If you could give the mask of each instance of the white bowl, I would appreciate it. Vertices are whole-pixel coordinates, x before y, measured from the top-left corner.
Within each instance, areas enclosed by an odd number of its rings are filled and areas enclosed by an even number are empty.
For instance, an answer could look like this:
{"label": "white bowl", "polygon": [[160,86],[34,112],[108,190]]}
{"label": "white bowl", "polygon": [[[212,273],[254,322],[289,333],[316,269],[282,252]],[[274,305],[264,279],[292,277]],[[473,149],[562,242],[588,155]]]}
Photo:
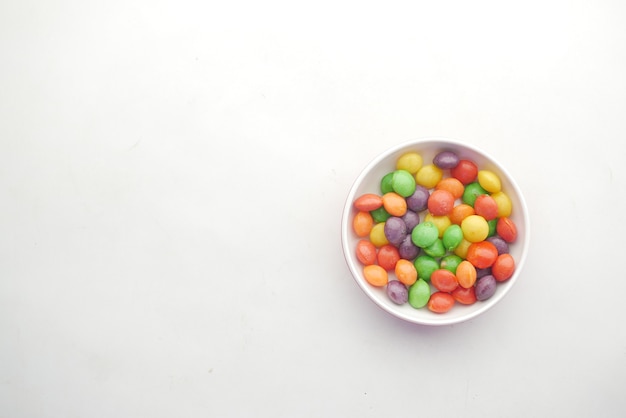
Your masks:
{"label": "white bowl", "polygon": [[[455,324],[474,318],[488,310],[502,300],[519,278],[528,252],[529,244],[529,219],[527,206],[519,188],[507,170],[492,157],[480,150],[461,141],[441,138],[424,138],[401,144],[385,151],[367,165],[356,179],[347,197],[342,217],[341,233],[344,256],[348,266],[356,282],[369,298],[385,311],[401,319],[414,323],[433,326]],[[462,159],[468,159],[475,162],[479,169],[491,170],[499,175],[502,185],[502,189],[511,199],[513,209],[510,217],[516,225],[518,234],[517,240],[508,246],[517,266],[511,279],[498,283],[496,292],[491,298],[468,305],[456,303],[452,309],[445,313],[433,313],[426,307],[417,310],[408,304],[398,305],[391,301],[386,293],[386,289],[372,286],[363,278],[363,265],[357,260],[355,252],[359,239],[352,229],[352,221],[356,211],[353,205],[354,200],[364,193],[373,193],[380,194],[380,181],[384,175],[394,170],[397,159],[406,152],[418,152],[423,158],[425,164],[429,164],[437,153],[445,150],[453,151]],[[394,273],[390,271],[390,280],[395,279]],[[449,176],[449,170],[444,170],[445,175]]]}

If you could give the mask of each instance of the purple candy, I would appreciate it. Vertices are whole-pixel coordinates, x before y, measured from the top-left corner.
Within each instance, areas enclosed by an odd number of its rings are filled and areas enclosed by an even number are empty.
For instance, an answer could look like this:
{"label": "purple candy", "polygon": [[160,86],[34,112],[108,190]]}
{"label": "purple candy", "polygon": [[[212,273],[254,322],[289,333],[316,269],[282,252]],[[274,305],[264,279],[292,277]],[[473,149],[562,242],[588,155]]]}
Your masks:
{"label": "purple candy", "polygon": [[389,217],[385,223],[384,228],[384,232],[385,236],[390,243],[395,246],[399,246],[406,237],[408,233],[407,227],[405,223],[402,218],[398,217]]}
{"label": "purple candy", "polygon": [[408,233],[412,232],[413,228],[419,224],[420,223],[420,219],[419,214],[410,210],[407,210],[406,214],[402,216],[403,221],[404,221],[407,228]]}
{"label": "purple candy", "polygon": [[418,247],[413,243],[411,238],[411,234],[408,234],[406,237],[398,247],[398,251],[401,258],[408,260],[412,260],[416,258],[420,251],[419,247]]}
{"label": "purple candy", "polygon": [[388,296],[391,300],[393,302],[399,305],[406,303],[408,300],[408,289],[404,284],[397,280],[391,280],[387,285],[386,291]]}
{"label": "purple candy", "polygon": [[430,195],[429,190],[423,186],[417,185],[414,193],[410,196],[406,198],[407,206],[411,211],[417,212],[421,212],[427,208],[428,199]]}
{"label": "purple candy", "polygon": [[500,237],[498,235],[487,238],[487,241],[491,242],[496,248],[498,252],[498,255],[503,254],[508,254],[509,252],[509,247],[507,242],[505,241]]}
{"label": "purple candy", "polygon": [[496,280],[493,275],[487,275],[477,280],[475,287],[475,293],[477,300],[482,301],[486,300],[493,296],[496,290]]}
{"label": "purple candy", "polygon": [[460,160],[458,156],[454,152],[448,151],[442,151],[435,156],[433,160],[433,164],[442,169],[451,169],[457,166]]}

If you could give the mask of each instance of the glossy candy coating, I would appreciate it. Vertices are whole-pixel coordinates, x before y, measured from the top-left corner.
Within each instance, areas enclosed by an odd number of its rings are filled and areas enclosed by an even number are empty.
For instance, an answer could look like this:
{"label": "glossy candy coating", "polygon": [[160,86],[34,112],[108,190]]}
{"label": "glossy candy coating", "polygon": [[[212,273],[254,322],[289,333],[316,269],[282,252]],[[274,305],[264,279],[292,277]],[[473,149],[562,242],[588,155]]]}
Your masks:
{"label": "glossy candy coating", "polygon": [[369,235],[374,225],[374,221],[372,215],[368,212],[363,211],[359,211],[353,218],[353,229],[358,237],[364,237]]}
{"label": "glossy candy coating", "polygon": [[431,284],[438,290],[444,292],[451,292],[458,287],[459,283],[456,275],[448,270],[444,269],[438,269],[433,272],[431,276]]}
{"label": "glossy candy coating", "polygon": [[439,263],[433,257],[426,255],[420,255],[415,259],[414,264],[418,273],[418,277],[424,280],[429,281],[433,272],[439,268]]}
{"label": "glossy candy coating", "polygon": [[408,289],[404,284],[397,280],[390,280],[387,285],[386,292],[391,301],[399,305],[405,304],[408,300]]}
{"label": "glossy candy coating", "polygon": [[491,267],[493,277],[499,282],[507,280],[512,276],[515,270],[515,261],[510,254],[500,254],[497,258]]}
{"label": "glossy candy coating", "polygon": [[459,285],[460,286],[466,288],[472,288],[477,280],[477,275],[475,267],[467,260],[463,260],[458,266],[456,270],[456,275]]}
{"label": "glossy candy coating", "polygon": [[474,208],[476,214],[481,216],[488,221],[493,220],[497,217],[498,211],[498,206],[496,201],[490,195],[482,194],[477,196],[474,202]]}
{"label": "glossy candy coating", "polygon": [[463,203],[467,204],[473,207],[477,197],[481,195],[487,194],[487,191],[481,187],[479,183],[475,182],[466,185],[462,198]]}
{"label": "glossy candy coating", "polygon": [[477,280],[475,287],[475,293],[477,300],[482,301],[489,299],[495,293],[497,284],[495,279],[493,275],[486,275]]}
{"label": "glossy candy coating", "polygon": [[459,199],[462,197],[464,190],[464,185],[457,179],[452,177],[443,178],[436,186],[434,190],[445,190],[449,192],[453,195],[454,199]]}
{"label": "glossy candy coating", "polygon": [[460,160],[458,156],[454,152],[450,151],[442,151],[437,154],[433,159],[433,164],[442,169],[451,169],[457,166]]}
{"label": "glossy candy coating", "polygon": [[477,174],[477,179],[481,186],[486,190],[491,193],[495,193],[501,191],[501,182],[498,176],[494,172],[487,170],[479,170]]}
{"label": "glossy candy coating", "polygon": [[452,251],[462,242],[464,238],[462,228],[458,225],[454,224],[447,227],[443,234],[442,239],[444,247],[447,251]]}
{"label": "glossy candy coating", "polygon": [[444,313],[449,311],[455,305],[455,300],[451,294],[444,292],[439,291],[432,294],[429,300],[427,305],[429,310],[435,313]]}
{"label": "glossy candy coating", "polygon": [[425,221],[416,226],[413,230],[411,234],[413,243],[417,246],[421,248],[425,248],[435,243],[439,236],[439,232],[436,226],[431,222]]}
{"label": "glossy candy coating", "polygon": [[377,287],[381,287],[387,285],[388,281],[388,274],[385,269],[378,265],[368,265],[363,268],[363,274],[366,281],[372,285]]}
{"label": "glossy candy coating", "polygon": [[416,187],[416,183],[415,178],[412,174],[405,170],[396,170],[392,176],[391,184],[393,191],[403,197],[408,197],[412,195],[415,191]]}
{"label": "glossy candy coating", "polygon": [[407,209],[407,205],[406,201],[403,197],[398,194],[394,192],[385,193],[382,197],[383,206],[387,212],[393,216],[401,217],[406,213]]}
{"label": "glossy candy coating", "polygon": [[371,230],[369,236],[370,240],[375,246],[379,248],[389,243],[385,235],[384,230],[385,223],[381,222],[374,225]]}
{"label": "glossy candy coating", "polygon": [[420,252],[420,248],[416,246],[412,241],[411,235],[409,233],[398,247],[398,250],[401,257],[406,260],[414,260],[418,256]]}
{"label": "glossy candy coating", "polygon": [[395,247],[399,246],[406,237],[408,233],[407,227],[403,219],[399,217],[391,216],[384,224],[384,233],[389,243],[393,244]]}
{"label": "glossy candy coating", "polygon": [[428,200],[428,210],[435,216],[441,216],[446,215],[450,213],[454,206],[455,199],[453,195],[449,191],[445,190],[434,190],[431,194]]}
{"label": "glossy candy coating", "polygon": [[431,295],[429,294],[431,293],[429,284],[420,277],[409,289],[408,301],[410,305],[414,308],[419,309],[427,305]]}
{"label": "glossy candy coating", "polygon": [[498,207],[498,217],[509,217],[512,212],[512,203],[510,199],[507,194],[502,191],[491,194],[492,198],[497,201]]}
{"label": "glossy candy coating", "polygon": [[409,209],[415,212],[420,212],[426,209],[428,200],[430,194],[429,190],[425,187],[420,185],[416,185],[416,188],[414,193],[406,199],[407,205]]}
{"label": "glossy candy coating", "polygon": [[396,263],[400,260],[400,256],[397,248],[391,244],[387,244],[382,246],[378,249],[377,258],[378,265],[387,271],[392,271],[395,269]]}
{"label": "glossy candy coating", "polygon": [[375,264],[377,259],[377,251],[375,246],[368,240],[359,240],[356,247],[356,255],[358,260],[364,265],[368,265]]}
{"label": "glossy candy coating", "polygon": [[467,241],[474,242],[479,242],[484,240],[487,238],[489,231],[489,227],[487,221],[482,217],[478,215],[471,215],[462,220],[461,226],[463,233],[464,237]]}
{"label": "glossy candy coating", "polygon": [[409,286],[416,282],[418,275],[417,271],[413,263],[405,259],[401,259],[396,263],[395,270],[395,274],[399,281],[404,284]]}
{"label": "glossy candy coating", "polygon": [[393,192],[392,181],[394,173],[393,171],[392,171],[383,176],[380,183],[380,188],[381,194],[385,194],[391,192]]}
{"label": "glossy candy coating", "polygon": [[396,169],[401,170],[405,170],[414,175],[416,174],[418,170],[422,167],[423,163],[423,158],[419,153],[415,152],[407,152],[398,158],[396,165]]}
{"label": "glossy candy coating", "polygon": [[477,165],[473,162],[469,160],[461,159],[455,168],[451,169],[451,173],[452,177],[457,178],[462,184],[466,185],[472,182],[476,179],[478,171]]}
{"label": "glossy candy coating", "polygon": [[381,207],[370,212],[375,223],[385,222],[391,215],[386,211],[384,207],[381,206]]}
{"label": "glossy candy coating", "polygon": [[354,205],[355,208],[360,211],[372,211],[381,207],[383,203],[381,196],[372,193],[368,193],[361,196],[355,200]]}
{"label": "glossy candy coating", "polygon": [[509,243],[514,242],[517,238],[517,228],[514,222],[510,218],[506,217],[502,217],[497,220],[496,230],[499,236],[505,241]]}
{"label": "glossy candy coating", "polygon": [[433,164],[427,164],[422,167],[416,174],[416,180],[417,184],[421,185],[429,189],[434,188],[439,181],[443,178],[443,172],[440,168]]}
{"label": "glossy candy coating", "polygon": [[494,244],[488,241],[482,241],[480,242],[475,242],[470,245],[467,253],[466,260],[471,263],[475,267],[481,269],[491,267],[498,256],[498,251]]}

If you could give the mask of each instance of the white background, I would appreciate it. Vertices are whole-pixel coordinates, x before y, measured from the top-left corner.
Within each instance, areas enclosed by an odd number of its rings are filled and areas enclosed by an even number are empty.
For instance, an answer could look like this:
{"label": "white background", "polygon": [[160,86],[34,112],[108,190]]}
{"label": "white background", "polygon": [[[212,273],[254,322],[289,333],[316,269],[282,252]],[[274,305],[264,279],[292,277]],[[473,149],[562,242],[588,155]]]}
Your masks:
{"label": "white background", "polygon": [[[626,412],[626,281],[624,275],[626,188],[626,2],[608,1],[275,2],[191,1],[23,1],[0,2],[0,417],[220,417],[437,416],[450,417],[623,416]],[[510,295],[483,316],[459,325],[434,328],[404,323],[377,308],[354,283],[341,254],[340,220],[345,198],[357,174],[375,155],[399,143],[425,136],[451,136],[488,151],[516,177],[530,207],[532,243],[523,273]]]}

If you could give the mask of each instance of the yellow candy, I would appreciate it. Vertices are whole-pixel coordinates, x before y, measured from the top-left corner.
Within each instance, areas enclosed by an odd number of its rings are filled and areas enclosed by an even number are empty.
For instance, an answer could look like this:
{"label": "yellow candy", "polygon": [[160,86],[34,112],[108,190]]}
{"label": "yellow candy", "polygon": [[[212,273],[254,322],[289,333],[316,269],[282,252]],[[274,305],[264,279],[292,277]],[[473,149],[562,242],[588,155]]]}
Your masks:
{"label": "yellow candy", "polygon": [[463,233],[464,238],[468,241],[473,242],[478,242],[482,241],[486,239],[489,233],[489,225],[487,221],[481,216],[477,215],[470,215],[463,220],[461,224],[461,228]]}
{"label": "yellow candy", "polygon": [[509,197],[504,192],[500,191],[501,192],[494,193],[490,196],[497,202],[498,210],[497,217],[510,217],[512,210],[512,203]]}
{"label": "yellow candy", "polygon": [[434,188],[439,182],[443,177],[443,171],[439,168],[433,164],[429,164],[420,168],[416,175],[416,183],[427,188]]}
{"label": "yellow candy", "polygon": [[472,243],[469,241],[465,239],[463,239],[459,245],[454,249],[454,254],[464,259],[468,256],[467,255],[469,247]]}
{"label": "yellow candy", "polygon": [[370,241],[378,248],[389,243],[385,235],[384,231],[384,227],[385,223],[381,222],[373,226],[370,232]]}
{"label": "yellow candy", "polygon": [[396,165],[396,169],[401,170],[405,170],[412,174],[416,174],[423,164],[423,160],[420,154],[414,152],[410,152],[402,155],[398,160]]}
{"label": "yellow candy", "polygon": [[432,215],[431,213],[427,213],[424,218],[424,222],[432,222],[437,228],[439,232],[439,238],[442,238],[445,231],[451,224],[451,221],[449,217],[445,215],[439,216]]}
{"label": "yellow candy", "polygon": [[480,170],[477,175],[478,181],[480,185],[487,191],[491,193],[495,193],[501,191],[501,182],[498,176],[494,172],[487,170]]}

